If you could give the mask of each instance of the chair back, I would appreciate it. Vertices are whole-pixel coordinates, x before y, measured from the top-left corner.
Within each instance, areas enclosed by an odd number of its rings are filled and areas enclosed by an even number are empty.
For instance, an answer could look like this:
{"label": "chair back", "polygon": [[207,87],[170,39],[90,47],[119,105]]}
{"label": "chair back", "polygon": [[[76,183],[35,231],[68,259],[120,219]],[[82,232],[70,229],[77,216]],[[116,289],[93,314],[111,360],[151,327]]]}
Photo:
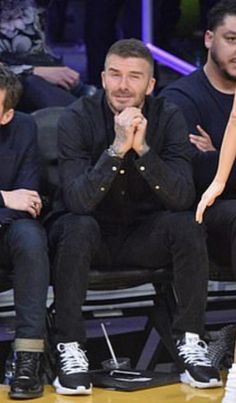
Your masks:
{"label": "chair back", "polygon": [[49,107],[42,109],[38,110],[32,113],[33,118],[34,118],[37,125],[38,133],[38,145],[40,154],[41,162],[42,176],[41,174],[42,181],[41,186],[43,195],[51,198],[59,183],[58,168],[57,136],[58,130],[58,121],[65,107]]}

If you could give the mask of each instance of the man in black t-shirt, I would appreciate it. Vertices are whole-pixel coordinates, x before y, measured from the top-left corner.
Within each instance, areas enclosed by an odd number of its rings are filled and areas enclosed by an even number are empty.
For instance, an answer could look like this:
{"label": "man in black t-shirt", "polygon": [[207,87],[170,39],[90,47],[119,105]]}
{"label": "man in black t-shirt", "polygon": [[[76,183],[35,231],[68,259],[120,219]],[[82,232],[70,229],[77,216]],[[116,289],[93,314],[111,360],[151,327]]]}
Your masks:
{"label": "man in black t-shirt", "polygon": [[[208,26],[205,35],[205,45],[208,50],[207,61],[203,68],[175,82],[162,91],[161,95],[178,105],[184,114],[189,128],[189,139],[192,144],[194,174],[199,196],[210,184],[215,174],[218,162],[219,152],[224,132],[232,106],[236,82],[236,4],[234,0],[222,0],[212,8],[208,16]],[[220,263],[226,264],[231,263],[236,272],[236,238],[235,234],[236,204],[236,166],[234,166],[227,186],[222,196],[206,213],[204,218],[209,234],[208,241],[210,255]]]}

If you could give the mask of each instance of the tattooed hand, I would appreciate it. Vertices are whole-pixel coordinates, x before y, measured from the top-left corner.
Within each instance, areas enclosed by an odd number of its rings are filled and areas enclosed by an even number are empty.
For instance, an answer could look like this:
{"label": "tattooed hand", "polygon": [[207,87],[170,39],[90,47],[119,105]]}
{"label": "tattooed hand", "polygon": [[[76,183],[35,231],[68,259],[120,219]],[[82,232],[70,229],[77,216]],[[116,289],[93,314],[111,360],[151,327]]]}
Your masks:
{"label": "tattooed hand", "polygon": [[144,117],[143,116],[141,110],[135,107],[128,107],[123,110],[120,114],[116,115],[114,120],[115,122],[115,139],[113,144],[113,148],[120,154],[124,155],[133,147],[134,137],[136,132],[138,128],[143,122]]}

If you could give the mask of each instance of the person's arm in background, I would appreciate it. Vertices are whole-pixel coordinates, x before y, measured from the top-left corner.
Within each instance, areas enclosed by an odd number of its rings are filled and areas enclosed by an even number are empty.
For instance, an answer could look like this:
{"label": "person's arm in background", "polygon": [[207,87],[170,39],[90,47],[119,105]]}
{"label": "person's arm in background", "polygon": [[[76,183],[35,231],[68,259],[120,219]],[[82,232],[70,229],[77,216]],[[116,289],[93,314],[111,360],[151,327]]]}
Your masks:
{"label": "person's arm in background", "polygon": [[24,64],[26,65],[13,65],[7,64],[10,69],[18,76],[31,74],[36,75],[40,77],[53,84],[60,86],[66,90],[70,90],[78,84],[80,80],[80,74],[76,71],[67,66],[35,66]]}
{"label": "person's arm in background", "polygon": [[223,192],[231,170],[236,157],[236,92],[235,94],[233,106],[224,136],[220,152],[218,168],[214,179],[208,189],[204,193],[199,204],[198,205],[196,215],[196,221],[200,223],[202,222],[204,212],[207,207],[212,205],[217,197]]}
{"label": "person's arm in background", "polygon": [[[32,74],[36,75],[53,84],[59,86],[68,91],[78,85],[80,80],[80,76],[79,72],[70,67],[66,66],[63,62],[58,65],[53,66],[49,65],[36,65],[32,66]],[[54,6],[58,7],[55,2],[51,2],[46,0],[38,0],[37,3],[38,9],[37,7],[40,23],[39,32],[42,43],[46,54],[50,54],[51,56],[50,46],[47,42],[47,35],[46,31],[45,26],[49,21],[47,20],[49,9]],[[61,9],[64,7],[64,14],[66,14],[66,2],[59,1]]]}
{"label": "person's arm in background", "polygon": [[37,75],[49,82],[56,85],[60,86],[65,89],[68,90],[72,89],[74,87],[79,83],[80,79],[80,75],[78,72],[71,68],[67,66],[37,66],[32,68],[32,74]]}
{"label": "person's arm in background", "polygon": [[[11,43],[11,39],[7,40],[2,46],[5,46],[5,55],[2,54],[2,61],[7,64],[10,69],[18,76],[25,75],[36,75],[51,83],[59,86],[67,90],[70,90],[79,84],[80,78],[79,72],[67,66],[63,65],[62,61],[57,62],[57,57],[53,56],[46,42],[45,22],[46,14],[46,8],[49,4],[49,1],[37,1],[37,8],[35,8],[32,16],[34,20],[31,25],[29,25],[28,29],[34,30],[34,40],[32,40],[32,49],[29,50],[27,56],[22,58],[22,63],[18,61],[21,60],[21,56],[20,51],[14,53],[8,50],[13,48]],[[40,55],[40,51],[42,54],[43,63],[38,65],[32,61],[31,56],[35,56]],[[16,37],[19,43],[21,40],[21,32],[19,29]],[[47,59],[51,60],[55,59],[55,63],[51,64],[51,62],[47,64]],[[29,42],[31,41],[32,33],[29,36]],[[26,29],[25,35],[27,38],[28,32]],[[33,47],[37,47],[36,52]],[[41,47],[42,49],[38,51]]]}

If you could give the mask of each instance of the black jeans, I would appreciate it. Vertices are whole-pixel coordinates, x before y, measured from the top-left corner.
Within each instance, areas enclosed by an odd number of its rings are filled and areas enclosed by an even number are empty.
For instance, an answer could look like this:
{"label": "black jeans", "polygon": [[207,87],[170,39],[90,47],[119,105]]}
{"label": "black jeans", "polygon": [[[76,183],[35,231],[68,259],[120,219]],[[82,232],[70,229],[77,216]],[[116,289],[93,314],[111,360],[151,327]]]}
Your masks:
{"label": "black jeans", "polygon": [[45,325],[46,302],[49,280],[49,267],[46,232],[39,222],[32,219],[18,219],[2,230],[0,234],[0,253],[1,269],[8,270],[13,270],[13,280],[14,298],[16,314],[16,338],[41,339],[44,337]]}
{"label": "black jeans", "polygon": [[207,209],[204,216],[204,221],[207,229],[208,237],[207,239],[209,254],[218,264],[227,265],[232,265],[235,278],[236,278],[236,200],[224,200],[218,199],[214,204],[214,205]]}
{"label": "black jeans", "polygon": [[194,332],[202,335],[204,331],[204,316],[207,294],[208,272],[208,259],[205,238],[204,227],[196,223],[191,212],[160,212],[140,220],[125,228],[117,228],[100,225],[93,217],[67,214],[57,219],[49,231],[49,244],[54,256],[53,270],[55,286],[57,341],[66,342],[76,340],[85,343],[85,330],[81,308],[85,300],[88,283],[88,275],[91,265],[102,265],[106,266],[113,265],[134,265],[144,267],[161,267],[172,262],[173,270],[174,284],[178,301],[178,308],[173,329],[175,333]]}

